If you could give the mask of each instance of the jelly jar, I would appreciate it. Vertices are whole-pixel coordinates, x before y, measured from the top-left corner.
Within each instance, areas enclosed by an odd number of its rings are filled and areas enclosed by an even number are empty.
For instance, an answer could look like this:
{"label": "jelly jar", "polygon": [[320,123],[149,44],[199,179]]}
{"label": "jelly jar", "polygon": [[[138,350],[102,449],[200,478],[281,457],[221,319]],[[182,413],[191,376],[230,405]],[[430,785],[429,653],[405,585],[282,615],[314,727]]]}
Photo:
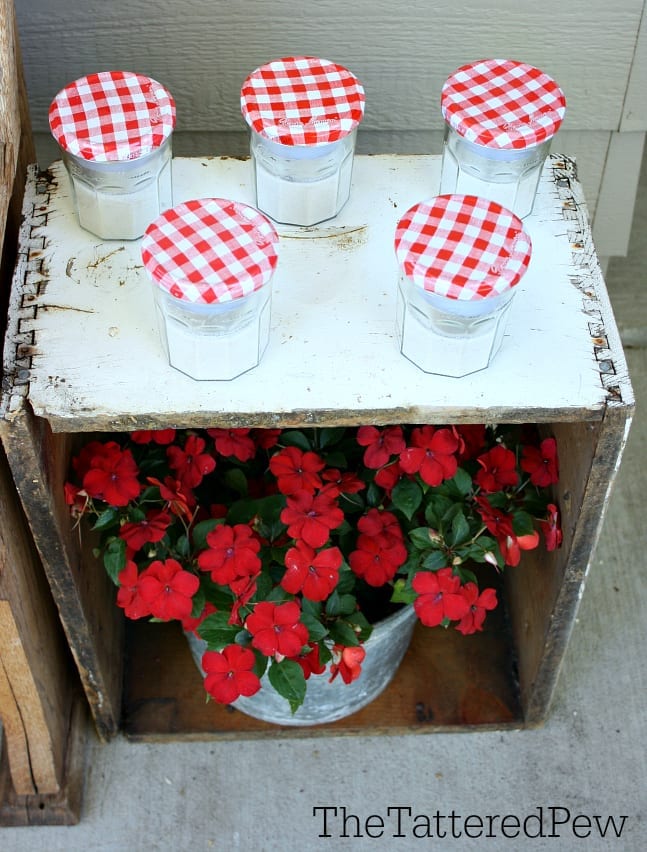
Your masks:
{"label": "jelly jar", "polygon": [[272,224],[257,209],[222,198],[205,198],[185,202],[165,211],[149,225],[142,240],[141,253],[145,269],[152,283],[160,336],[170,365],[196,380],[230,380],[258,365],[269,340],[271,304],[271,281],[277,261],[278,236]]}
{"label": "jelly jar", "polygon": [[525,273],[531,257],[531,241],[518,216],[494,202],[473,195],[439,195],[413,206],[398,221],[395,238],[395,251],[399,266],[396,318],[396,333],[401,353],[425,372],[454,377],[460,377],[486,368],[502,343],[508,311],[517,285]]}
{"label": "jelly jar", "polygon": [[148,77],[125,71],[109,71],[92,74],[75,81],[60,91],[50,105],[49,118],[51,132],[61,148],[63,160],[71,180],[74,203],[80,226],[104,240],[117,239],[128,240],[140,238],[149,224],[161,211],[172,205],[171,160],[171,139],[176,117],[174,100],[164,86]]}
{"label": "jelly jar", "polygon": [[551,140],[561,125],[565,111],[565,96],[555,81],[544,72],[527,64],[511,60],[489,59],[461,66],[444,83],[441,94],[441,110],[446,123],[445,141],[443,150],[440,192],[477,195],[496,201],[523,218],[531,213],[542,168],[550,147]]}
{"label": "jelly jar", "polygon": [[246,78],[241,91],[241,110],[250,130],[250,149],[253,166],[257,207],[277,222],[294,225],[309,226],[334,217],[349,199],[357,128],[363,116],[365,98],[363,88],[355,76],[345,68],[328,60],[311,57],[288,57],[273,61],[257,69]]}

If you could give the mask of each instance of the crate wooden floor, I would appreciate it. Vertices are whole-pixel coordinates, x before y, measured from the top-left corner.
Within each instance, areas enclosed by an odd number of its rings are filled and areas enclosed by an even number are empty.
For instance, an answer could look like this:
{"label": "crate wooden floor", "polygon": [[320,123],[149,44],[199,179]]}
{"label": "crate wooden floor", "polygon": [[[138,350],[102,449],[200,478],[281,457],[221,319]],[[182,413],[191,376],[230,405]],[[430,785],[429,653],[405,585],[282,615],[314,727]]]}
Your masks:
{"label": "crate wooden floor", "polygon": [[[292,852],[325,849],[415,850],[428,847],[419,839],[320,840],[321,825],[313,817],[313,807],[336,804],[364,817],[396,804],[412,807],[413,813],[507,814],[528,815],[541,806],[567,807],[572,814],[628,815],[621,838],[574,840],[563,837],[528,840],[490,841],[492,849],[567,850],[640,852],[647,847],[645,788],[647,773],[647,718],[644,696],[647,692],[647,525],[644,520],[647,417],[647,185],[645,169],[629,259],[612,261],[606,279],[623,339],[637,400],[637,411],[550,714],[546,724],[537,730],[360,737],[226,741],[134,743],[121,736],[104,747],[90,738],[81,824],[72,828],[0,828],[0,848],[5,852],[40,852],[172,850],[243,850]],[[485,848],[483,841],[463,838],[437,847],[468,852]]]}

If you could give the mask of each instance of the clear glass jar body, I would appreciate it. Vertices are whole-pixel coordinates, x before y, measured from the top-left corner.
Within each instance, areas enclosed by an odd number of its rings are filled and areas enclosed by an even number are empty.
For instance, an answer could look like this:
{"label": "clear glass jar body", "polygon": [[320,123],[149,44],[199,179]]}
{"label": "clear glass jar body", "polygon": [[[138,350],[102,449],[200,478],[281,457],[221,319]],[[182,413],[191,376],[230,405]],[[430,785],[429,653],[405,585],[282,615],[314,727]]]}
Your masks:
{"label": "clear glass jar body", "polygon": [[72,183],[74,203],[80,226],[104,240],[131,240],[140,238],[150,223],[164,210],[172,206],[172,188],[171,169],[172,151],[170,136],[161,146],[149,154],[132,160],[103,162],[89,161],[64,151],[63,159]]}
{"label": "clear glass jar body", "polygon": [[257,366],[267,346],[269,338],[271,307],[271,282],[249,295],[229,302],[206,304],[197,304],[176,298],[159,286],[153,285],[159,331],[170,365],[194,379],[201,380],[230,380]]}
{"label": "clear glass jar body", "polygon": [[460,135],[451,127],[447,125],[442,158],[440,194],[461,194],[474,195],[495,201],[522,218],[531,214],[543,165],[550,148],[550,139],[538,145],[524,149],[496,149],[474,144]]}
{"label": "clear glass jar body", "polygon": [[486,368],[501,346],[508,312],[515,289],[489,299],[462,301],[424,291],[401,271],[398,283],[396,314],[396,334],[401,353],[424,372],[453,377],[460,377]]}
{"label": "clear glass jar body", "polygon": [[256,197],[256,207],[279,223],[303,226],[310,226],[332,218],[338,214],[349,198],[356,138],[356,129],[338,141],[326,145],[300,146],[284,145],[269,141],[251,129],[250,149],[253,166]]}

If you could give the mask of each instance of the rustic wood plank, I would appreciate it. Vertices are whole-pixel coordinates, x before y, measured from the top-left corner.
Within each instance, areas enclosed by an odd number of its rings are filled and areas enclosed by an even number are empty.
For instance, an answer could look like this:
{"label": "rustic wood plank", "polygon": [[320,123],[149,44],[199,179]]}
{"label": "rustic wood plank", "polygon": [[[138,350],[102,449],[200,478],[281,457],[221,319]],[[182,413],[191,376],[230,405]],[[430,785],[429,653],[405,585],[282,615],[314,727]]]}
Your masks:
{"label": "rustic wood plank", "polygon": [[[0,600],[0,664],[15,700],[25,732],[29,751],[29,762],[33,788],[24,792],[58,793],[60,789],[60,779],[59,774],[62,770],[62,760],[57,760],[57,743],[53,740],[43,706],[43,698],[40,694],[9,602]],[[18,789],[13,771],[14,786]]]}
{"label": "rustic wood plank", "polygon": [[[79,795],[75,792],[71,811],[67,795],[69,782],[66,772],[72,772],[78,788],[83,764],[78,762],[79,742],[84,742],[85,730],[70,728],[74,688],[78,693],[71,661],[46,579],[19,503],[4,452],[0,447],[0,717],[3,721],[5,742],[0,769],[0,824],[20,824],[31,821],[43,823],[50,817],[59,821],[38,797],[57,798],[57,810],[67,812],[66,822],[73,821],[72,812],[78,813]],[[0,269],[0,328],[4,332],[11,276],[16,261],[22,202],[28,165],[35,157],[13,2],[0,0],[0,246],[2,250]],[[73,740],[76,745],[73,767],[70,749]]]}
{"label": "rustic wood plank", "polygon": [[66,740],[63,783],[59,792],[54,794],[39,794],[27,795],[19,794],[14,787],[5,752],[0,753],[0,826],[55,826],[74,825],[79,822],[82,804],[85,763],[85,749],[87,734],[87,706],[81,695],[76,694],[69,719],[69,735]]}
{"label": "rustic wood plank", "polygon": [[[497,727],[520,727],[523,721],[516,686],[511,640],[503,606],[488,621],[485,632],[466,638],[454,630],[431,630],[417,624],[410,648],[391,685],[369,705],[351,716],[334,723],[305,728],[280,727],[260,721],[206,699],[199,672],[191,656],[185,639],[177,624],[132,623],[128,625],[127,658],[123,731],[132,740],[160,741],[169,739],[282,737],[335,736],[363,733],[428,733],[434,731]],[[500,586],[500,581],[489,575],[487,585]]]}
{"label": "rustic wood plank", "polygon": [[0,657],[0,719],[2,726],[0,741],[0,752],[4,748],[7,754],[7,759],[10,770],[13,787],[18,794],[23,795],[35,794],[36,790],[31,771],[28,743],[20,709]]}
{"label": "rustic wood plank", "polygon": [[28,517],[35,545],[38,549],[61,619],[66,636],[87,694],[93,706],[99,736],[105,738],[115,733],[119,724],[122,672],[122,659],[118,649],[122,647],[122,620],[114,604],[114,588],[104,570],[83,551],[77,532],[73,528],[62,495],[70,457],[70,436],[52,434],[45,420],[36,419],[27,408],[13,419],[9,430],[0,428],[17,487]]}
{"label": "rustic wood plank", "polygon": [[[396,222],[405,210],[437,184],[440,163],[437,157],[357,157],[352,198],[335,222],[305,229],[280,227],[279,263],[274,283],[270,344],[259,366],[232,382],[197,382],[168,366],[158,336],[150,286],[143,273],[138,241],[103,244],[79,229],[74,214],[67,175],[59,162],[49,176],[31,180],[25,206],[33,205],[24,280],[15,279],[5,372],[29,370],[29,399],[36,415],[46,418],[55,431],[121,430],[169,425],[228,425],[287,426],[306,423],[477,422],[484,418],[514,422],[601,419],[607,395],[594,354],[571,244],[580,232],[580,220],[564,218],[563,211],[587,212],[582,198],[572,195],[576,177],[573,163],[554,154],[546,165],[535,212],[524,222],[535,246],[529,270],[517,289],[502,348],[488,369],[460,379],[425,374],[401,355],[395,341],[395,298],[397,270],[392,246]],[[251,163],[229,158],[174,160],[175,201],[212,193],[251,203]],[[559,363],[560,381],[547,363]]]}

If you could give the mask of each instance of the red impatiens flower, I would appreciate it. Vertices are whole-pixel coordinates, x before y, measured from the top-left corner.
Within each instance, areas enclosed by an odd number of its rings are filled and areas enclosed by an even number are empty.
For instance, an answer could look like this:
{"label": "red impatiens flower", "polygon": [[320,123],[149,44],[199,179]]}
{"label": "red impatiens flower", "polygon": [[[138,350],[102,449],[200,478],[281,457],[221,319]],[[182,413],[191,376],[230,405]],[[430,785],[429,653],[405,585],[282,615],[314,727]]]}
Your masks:
{"label": "red impatiens flower", "polygon": [[198,555],[198,567],[203,571],[209,571],[214,582],[220,585],[227,585],[239,578],[254,576],[260,572],[261,566],[261,560],[258,554],[260,547],[260,543],[251,528],[244,524],[237,524],[233,526],[223,524],[217,526],[207,534],[206,540],[208,547]]}
{"label": "red impatiens flower", "polygon": [[460,442],[455,431],[449,428],[434,429],[433,425],[413,428],[411,435],[411,445],[400,453],[400,466],[405,473],[411,474],[418,473],[425,483],[432,486],[438,486],[445,480],[453,477],[456,473],[458,466],[456,454],[459,448]]}
{"label": "red impatiens flower", "polygon": [[145,544],[157,542],[162,540],[171,522],[171,517],[167,512],[158,510],[150,510],[142,521],[128,522],[122,525],[119,531],[119,535],[133,552],[140,550]]}
{"label": "red impatiens flower", "polygon": [[434,572],[422,571],[415,574],[412,581],[412,586],[419,596],[414,602],[414,608],[418,617],[423,624],[430,627],[438,626],[446,620],[462,619],[469,611],[469,603],[461,592],[460,578],[454,574],[451,568],[447,567]]}
{"label": "red impatiens flower", "polygon": [[482,630],[487,611],[495,609],[498,603],[495,590],[491,588],[487,588],[480,592],[477,585],[473,582],[467,582],[461,589],[461,593],[465,599],[469,606],[468,612],[461,618],[460,622],[456,625],[456,629],[464,635],[469,635]]}
{"label": "red impatiens flower", "polygon": [[169,446],[166,451],[171,469],[175,471],[176,478],[180,481],[185,489],[193,489],[201,483],[204,476],[212,472],[216,466],[216,459],[205,451],[206,443],[204,439],[195,435],[190,435],[186,439],[184,449],[176,446]]}
{"label": "red impatiens flower", "polygon": [[182,620],[190,615],[193,607],[192,599],[199,587],[198,577],[188,571],[184,571],[180,563],[173,559],[168,559],[164,561],[158,560],[154,561],[140,574],[139,587],[141,597],[148,606],[153,617],[166,621],[174,619]]}
{"label": "red impatiens flower", "polygon": [[131,619],[135,620],[150,615],[151,613],[149,606],[142,598],[139,583],[140,577],[136,563],[128,559],[124,568],[119,572],[118,576],[119,588],[117,594],[117,605],[123,609],[126,616]]}
{"label": "red impatiens flower", "polygon": [[279,428],[260,428],[258,429],[253,429],[251,435],[257,447],[264,449],[270,449],[276,445],[283,430]]}
{"label": "red impatiens flower", "polygon": [[362,426],[357,431],[356,440],[359,445],[366,447],[363,458],[364,463],[368,468],[375,469],[381,468],[389,462],[392,456],[400,454],[406,447],[401,426],[388,426],[382,429],[372,426]]}
{"label": "red impatiens flower", "polygon": [[559,476],[559,469],[557,451],[557,443],[554,437],[543,439],[539,447],[531,446],[523,446],[520,463],[523,471],[530,474],[530,479],[532,484],[539,487],[546,487],[558,482]]}
{"label": "red impatiens flower", "polygon": [[191,507],[196,506],[196,501],[193,492],[189,489],[185,489],[181,482],[169,476],[163,482],[153,477],[148,477],[147,480],[150,484],[158,487],[160,491],[160,496],[167,504],[166,508],[173,514],[179,517],[184,517],[190,520],[192,515]]}
{"label": "red impatiens flower", "polygon": [[277,479],[277,485],[280,492],[286,495],[293,495],[300,491],[304,491],[311,494],[323,484],[319,472],[325,467],[325,463],[319,455],[310,451],[305,452],[296,447],[289,446],[283,448],[272,456],[269,462],[270,471]]}
{"label": "red impatiens flower", "polygon": [[555,504],[551,503],[547,505],[548,515],[547,519],[539,522],[540,527],[544,535],[546,548],[549,552],[560,547],[562,542],[563,536],[561,527],[559,509]]}
{"label": "red impatiens flower", "polygon": [[249,436],[250,428],[241,428],[229,429],[213,428],[206,431],[214,440],[216,451],[220,454],[227,457],[233,457],[242,462],[246,462],[253,458],[256,452],[256,446],[253,439]]}
{"label": "red impatiens flower", "polygon": [[337,504],[335,486],[324,487],[317,495],[303,491],[299,491],[292,495],[287,497],[287,506],[281,511],[280,519],[288,528],[287,532],[292,538],[302,539],[314,549],[322,547],[328,540],[331,530],[340,526],[344,520],[344,514]]}
{"label": "red impatiens flower", "polygon": [[366,488],[366,484],[354,473],[350,471],[346,471],[342,472],[338,469],[330,468],[322,472],[322,480],[327,483],[334,484],[337,490],[341,494],[350,494],[357,493]]}
{"label": "red impatiens flower", "polygon": [[155,443],[159,445],[168,445],[174,441],[176,433],[175,429],[146,430],[137,430],[130,433],[131,439],[136,443],[140,444]]}
{"label": "red impatiens flower", "polygon": [[336,547],[326,548],[317,552],[304,541],[297,540],[296,545],[288,550],[285,556],[286,571],[281,581],[281,586],[291,594],[302,593],[305,598],[314,601],[323,601],[332,593],[336,586],[339,578],[339,569],[343,560],[341,551]]}
{"label": "red impatiens flower", "polygon": [[460,444],[458,454],[459,461],[464,461],[474,458],[481,452],[485,445],[486,429],[485,425],[479,424],[465,424],[454,427],[460,439]]}
{"label": "red impatiens flower", "polygon": [[114,507],[126,506],[132,500],[136,499],[140,494],[142,487],[138,480],[138,467],[129,449],[124,450],[115,442],[110,441],[104,444],[97,444],[96,452],[89,458],[87,471],[83,477],[83,488],[91,498],[99,499]]}
{"label": "red impatiens flower", "polygon": [[399,464],[399,459],[377,471],[374,478],[375,483],[383,489],[388,497],[390,497],[394,488],[400,480],[405,475]]}
{"label": "red impatiens flower", "polygon": [[305,679],[308,680],[312,674],[316,675],[323,674],[326,669],[326,665],[321,663],[320,659],[319,646],[311,642],[302,653],[292,659],[300,665],[303,671]]}
{"label": "red impatiens flower", "polygon": [[501,554],[506,565],[515,567],[519,564],[522,550],[534,549],[539,544],[539,535],[536,530],[526,535],[516,536],[513,529],[513,519],[511,515],[494,507],[486,497],[477,496],[475,500],[480,515],[487,528],[496,538]]}
{"label": "red impatiens flower", "polygon": [[395,516],[390,512],[372,508],[356,522],[360,534],[357,539],[356,548],[349,556],[349,564],[354,573],[364,579],[368,585],[378,587],[392,580],[398,569],[407,560],[407,551],[400,526]]}
{"label": "red impatiens flower", "polygon": [[304,647],[308,642],[308,629],[300,620],[301,612],[299,604],[294,601],[278,604],[271,602],[265,601],[256,604],[253,612],[246,618],[245,627],[253,636],[252,645],[268,657],[274,656],[279,661],[286,657],[295,657],[299,655]]}
{"label": "red impatiens flower", "polygon": [[[369,585],[375,587],[379,587],[392,580],[401,564],[406,560],[406,548],[402,545],[402,550],[398,547],[386,549],[380,544],[377,538],[359,535],[356,545],[357,549],[350,553],[348,559],[352,571]],[[404,558],[401,557],[404,550]]]}
{"label": "red impatiens flower", "polygon": [[348,646],[334,645],[333,650],[333,660],[330,667],[331,675],[328,682],[333,682],[339,673],[344,683],[348,684],[357,679],[361,673],[361,667],[366,655],[365,649],[361,646]]}
{"label": "red impatiens flower", "polygon": [[254,654],[250,649],[234,644],[225,646],[222,652],[212,651],[205,652],[202,658],[201,664],[206,676],[204,682],[205,689],[217,702],[224,704],[230,704],[241,696],[250,697],[260,690],[261,683],[258,677],[253,671],[255,660]]}
{"label": "red impatiens flower", "polygon": [[477,505],[478,511],[485,525],[492,535],[498,539],[514,535],[511,515],[493,506],[487,498],[480,495],[474,498]]}
{"label": "red impatiens flower", "polygon": [[490,450],[477,457],[477,461],[481,468],[475,476],[475,482],[483,491],[488,493],[500,491],[508,487],[515,487],[518,483],[519,479],[517,471],[515,453],[501,445],[497,445]]}
{"label": "red impatiens flower", "polygon": [[215,605],[208,601],[206,601],[202,612],[196,617],[192,617],[190,615],[182,620],[182,627],[185,632],[191,632],[196,634],[199,627],[206,618],[211,614],[217,611]]}

